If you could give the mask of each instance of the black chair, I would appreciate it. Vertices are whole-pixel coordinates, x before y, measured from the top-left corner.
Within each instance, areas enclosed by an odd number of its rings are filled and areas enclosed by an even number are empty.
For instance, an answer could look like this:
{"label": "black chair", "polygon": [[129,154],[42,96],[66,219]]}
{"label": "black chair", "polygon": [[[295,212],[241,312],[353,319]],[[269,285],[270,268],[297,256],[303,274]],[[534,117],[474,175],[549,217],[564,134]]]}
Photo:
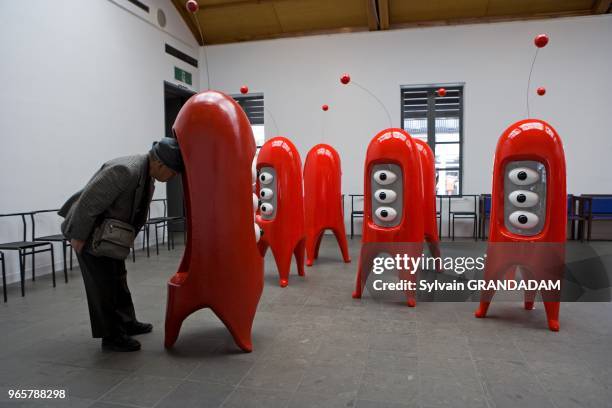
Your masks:
{"label": "black chair", "polygon": [[7,297],[6,280],[5,263],[4,258],[4,254],[1,250],[0,253],[0,259],[2,270],[3,293],[4,297],[4,301],[6,304],[7,300]]}
{"label": "black chair", "polygon": [[55,266],[53,249],[53,245],[49,242],[33,241],[35,240],[28,241],[26,240],[27,232],[27,224],[26,217],[31,217],[32,213],[28,212],[21,213],[3,214],[0,217],[8,218],[13,217],[21,217],[23,229],[22,241],[17,241],[5,243],[0,243],[0,250],[5,250],[18,251],[19,257],[21,289],[22,297],[25,296],[25,264],[26,256],[31,255],[32,257],[32,280],[35,281],[35,255],[39,253],[49,252],[51,257],[51,262],[53,286],[54,288],[56,285]]}
{"label": "black chair", "polygon": [[362,194],[348,194],[351,198],[351,231],[350,238],[352,239],[354,236],[354,219],[357,218],[363,218],[364,216],[364,211],[362,210],[355,210],[354,201],[355,197],[364,197],[364,195]]}
{"label": "black chair", "polygon": [[478,205],[479,212],[479,219],[478,223],[479,229],[478,235],[482,240],[486,240],[487,236],[486,230],[487,222],[490,218],[491,208],[491,194],[481,194],[479,198],[479,207]]}
{"label": "black chair", "polygon": [[[159,255],[159,244],[158,229],[162,229],[162,243],[165,243],[166,232],[168,237],[167,242],[168,250],[175,248],[174,235],[171,233],[170,228],[171,224],[178,223],[185,223],[185,216],[167,216],[167,199],[153,199],[149,207],[149,215],[147,220],[145,223],[144,228],[143,251],[146,243],[147,257],[150,257],[150,250],[149,246],[150,238],[150,227],[153,226],[155,232],[156,254]],[[151,205],[157,202],[161,202],[163,206],[163,216],[150,218],[151,211]]]}
{"label": "black chair", "polygon": [[588,221],[588,217],[586,213],[589,199],[585,197],[579,197],[568,193],[567,200],[567,219],[570,229],[569,239],[573,240],[578,239],[583,242],[586,235],[585,233],[586,225]]}
{"label": "black chair", "polygon": [[[584,209],[582,214],[586,217],[586,222],[588,227],[587,236],[588,241],[592,241],[592,225],[593,221],[612,221],[612,195],[606,194],[582,194],[581,197],[580,206]],[[608,239],[600,239],[607,241]]]}
{"label": "black chair", "polygon": [[443,238],[442,237],[442,212],[443,196],[437,195],[436,196],[436,218],[438,225],[439,239]]}
{"label": "black chair", "polygon": [[[455,238],[455,220],[460,219],[473,219],[473,238],[477,241],[477,234],[478,214],[477,209],[478,199],[478,195],[463,195],[461,196],[449,196],[448,201],[448,206],[449,234],[454,242]],[[452,209],[452,204],[453,200],[459,200],[463,201],[467,198],[473,200],[474,206],[473,211],[464,210],[454,211]],[[451,225],[452,227],[452,233],[451,230]]]}
{"label": "black chair", "polygon": [[52,210],[43,210],[35,211],[31,213],[32,228],[32,232],[33,240],[36,241],[54,243],[61,243],[62,247],[63,264],[65,283],[68,283],[68,274],[67,249],[70,248],[70,270],[74,269],[73,268],[73,249],[71,245],[69,240],[62,234],[58,234],[39,237],[36,237],[36,215],[41,214],[53,212],[57,213],[57,208]]}

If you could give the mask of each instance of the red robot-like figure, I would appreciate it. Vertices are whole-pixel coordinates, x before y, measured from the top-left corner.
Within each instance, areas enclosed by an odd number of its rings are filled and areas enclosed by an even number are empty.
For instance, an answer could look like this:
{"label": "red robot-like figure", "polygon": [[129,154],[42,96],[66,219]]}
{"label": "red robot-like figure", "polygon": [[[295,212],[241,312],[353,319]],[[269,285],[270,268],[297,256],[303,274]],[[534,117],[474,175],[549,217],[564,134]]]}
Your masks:
{"label": "red robot-like figure", "polygon": [[305,192],[304,201],[305,206],[307,266],[312,266],[315,259],[317,259],[321,240],[326,229],[331,229],[335,236],[340,248],[344,262],[350,262],[345,231],[341,189],[341,163],[339,155],[335,149],[327,144],[318,144],[311,149],[307,155],[304,167],[304,188]]}
{"label": "red robot-like figure", "polygon": [[[353,297],[360,298],[369,273],[372,258],[379,254],[368,248],[368,244],[379,243],[400,243],[405,244],[402,252],[412,257],[421,256],[424,233],[423,200],[423,189],[420,158],[417,146],[408,133],[401,129],[391,128],[382,131],[375,136],[368,146],[364,168],[364,216],[361,253],[356,282],[356,287]],[[408,306],[416,306],[415,292],[408,292]],[[396,246],[390,245],[384,252],[392,256],[398,251]],[[415,281],[416,273],[408,277]]]}
{"label": "red robot-like figure", "polygon": [[435,159],[434,153],[428,144],[422,140],[415,138],[413,140],[420,155],[421,169],[423,180],[423,194],[424,234],[425,240],[428,244],[432,257],[440,257],[439,238],[436,213],[436,182]]}
{"label": "red robot-like figure", "polygon": [[304,203],[301,159],[296,148],[290,140],[284,137],[274,137],[265,143],[258,154],[257,163],[257,189],[260,202],[257,222],[265,232],[258,244],[262,257],[270,246],[274,256],[279,273],[281,287],[287,287],[292,255],[295,256],[299,275],[304,276],[305,229],[304,222]]}
{"label": "red robot-like figure", "polygon": [[[521,276],[540,281],[560,279],[564,268],[567,210],[565,157],[561,140],[556,131],[546,122],[536,119],[526,119],[513,124],[503,133],[498,142],[495,155],[491,210],[490,236],[485,267],[485,279],[489,281],[502,279],[520,268]],[[542,295],[550,330],[559,331],[559,290],[543,290]],[[481,292],[481,303],[475,313],[476,317],[485,317],[494,291],[489,290]],[[529,310],[533,308],[535,292],[525,291],[525,308]]]}
{"label": "red robot-like figure", "polygon": [[186,248],[177,272],[169,281],[165,329],[165,347],[172,347],[177,339],[183,320],[192,313],[208,306],[224,323],[241,349],[248,352],[252,351],[251,328],[263,287],[263,260],[258,251],[256,237],[259,227],[254,226],[254,216],[251,166],[256,149],[249,121],[244,112],[232,98],[216,91],[208,91],[192,96],[180,111],[172,129],[180,145],[185,167],[183,178],[187,226]]}

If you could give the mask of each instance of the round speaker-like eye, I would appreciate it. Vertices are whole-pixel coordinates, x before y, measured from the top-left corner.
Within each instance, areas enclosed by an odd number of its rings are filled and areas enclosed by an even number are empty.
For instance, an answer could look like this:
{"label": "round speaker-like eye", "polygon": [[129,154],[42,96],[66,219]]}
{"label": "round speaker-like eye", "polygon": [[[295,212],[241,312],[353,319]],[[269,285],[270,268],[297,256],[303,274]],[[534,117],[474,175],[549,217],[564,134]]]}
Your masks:
{"label": "round speaker-like eye", "polygon": [[259,197],[262,199],[268,200],[272,198],[273,196],[273,192],[271,189],[267,188],[264,188],[260,190]]}
{"label": "round speaker-like eye", "polygon": [[394,173],[388,170],[379,170],[374,173],[374,180],[379,184],[384,185],[388,185],[392,183],[397,179],[397,175]]}
{"label": "round speaker-like eye", "polygon": [[517,207],[523,208],[532,207],[538,204],[539,200],[538,194],[534,192],[525,190],[516,190],[509,194],[508,198],[513,205]]}
{"label": "round speaker-like eye", "polygon": [[397,214],[396,210],[390,207],[380,207],[376,210],[375,214],[377,218],[381,220],[386,222],[390,222],[394,220],[397,216]]}
{"label": "round speaker-like eye", "polygon": [[258,210],[257,209],[259,205],[259,200],[256,194],[252,194],[253,210],[254,212]]}
{"label": "round speaker-like eye", "polygon": [[514,227],[522,229],[531,229],[538,225],[539,221],[539,217],[535,214],[530,212],[524,211],[516,211],[511,213],[509,217],[509,221]]}
{"label": "round speaker-like eye", "polygon": [[254,228],[255,234],[256,242],[259,242],[260,239],[263,234],[263,231],[257,223],[254,224]]}
{"label": "round speaker-like eye", "polygon": [[273,205],[265,202],[261,204],[259,208],[261,213],[265,215],[270,215],[273,213],[274,209]]}
{"label": "round speaker-like eye", "polygon": [[374,196],[377,202],[385,204],[394,202],[397,196],[396,192],[392,190],[386,189],[380,189],[375,191]]}
{"label": "round speaker-like eye", "polygon": [[259,176],[259,179],[260,183],[265,185],[270,184],[273,180],[273,175],[270,173],[266,172],[262,172]]}
{"label": "round speaker-like eye", "polygon": [[508,175],[509,179],[516,185],[529,185],[534,183],[539,180],[539,174],[534,169],[526,168],[516,168],[510,171]]}

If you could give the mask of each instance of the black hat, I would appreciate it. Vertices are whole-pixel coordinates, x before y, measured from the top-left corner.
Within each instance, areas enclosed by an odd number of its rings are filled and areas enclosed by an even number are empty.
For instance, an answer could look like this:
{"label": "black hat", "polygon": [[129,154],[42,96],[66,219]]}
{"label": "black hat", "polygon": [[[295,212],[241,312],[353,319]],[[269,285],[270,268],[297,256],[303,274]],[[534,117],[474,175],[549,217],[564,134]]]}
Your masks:
{"label": "black hat", "polygon": [[177,140],[173,138],[165,137],[158,142],[154,142],[151,151],[163,164],[176,172],[180,173],[184,170],[184,166],[181,154]]}

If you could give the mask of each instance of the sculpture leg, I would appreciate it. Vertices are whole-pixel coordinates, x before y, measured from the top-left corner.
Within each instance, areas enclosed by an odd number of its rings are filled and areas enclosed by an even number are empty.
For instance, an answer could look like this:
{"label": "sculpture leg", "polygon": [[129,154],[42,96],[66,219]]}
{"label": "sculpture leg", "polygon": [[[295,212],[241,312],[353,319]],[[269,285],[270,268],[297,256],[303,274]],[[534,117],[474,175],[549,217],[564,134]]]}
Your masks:
{"label": "sculpture leg", "polygon": [[544,304],[549,328],[552,331],[559,331],[560,327],[559,318],[560,302],[546,302],[545,300]]}
{"label": "sculpture leg", "polygon": [[256,308],[249,310],[242,310],[241,308],[233,307],[229,308],[211,307],[213,311],[225,325],[229,331],[238,347],[245,352],[252,352],[253,348],[251,336],[252,326],[256,310]]}
{"label": "sculpture leg", "polygon": [[536,295],[536,291],[525,291],[524,296],[524,306],[525,310],[533,310],[534,308],[534,303]]}
{"label": "sculpture leg", "polygon": [[351,260],[348,251],[348,247],[346,235],[342,227],[342,231],[338,228],[333,228],[332,230],[335,236],[341,251],[344,262],[347,263],[351,262]]}
{"label": "sculpture leg", "polygon": [[321,231],[316,234],[312,236],[308,236],[306,240],[306,253],[307,257],[306,266],[312,266],[314,262],[318,257],[318,254],[320,245],[324,231]]}
{"label": "sculpture leg", "polygon": [[182,323],[187,316],[195,309],[188,303],[192,297],[184,291],[182,287],[168,282],[168,298],[166,311],[165,328],[165,337],[164,344],[166,348],[171,348],[175,343],[178,337]]}
{"label": "sculpture leg", "polygon": [[305,238],[302,238],[297,244],[294,249],[294,254],[297,266],[298,274],[300,276],[304,276],[305,272],[304,271],[304,267],[305,245]]}
{"label": "sculpture leg", "polygon": [[272,250],[275,260],[279,274],[279,285],[282,287],[287,287],[288,283],[291,261],[292,254],[291,249],[276,249],[272,246]]}

